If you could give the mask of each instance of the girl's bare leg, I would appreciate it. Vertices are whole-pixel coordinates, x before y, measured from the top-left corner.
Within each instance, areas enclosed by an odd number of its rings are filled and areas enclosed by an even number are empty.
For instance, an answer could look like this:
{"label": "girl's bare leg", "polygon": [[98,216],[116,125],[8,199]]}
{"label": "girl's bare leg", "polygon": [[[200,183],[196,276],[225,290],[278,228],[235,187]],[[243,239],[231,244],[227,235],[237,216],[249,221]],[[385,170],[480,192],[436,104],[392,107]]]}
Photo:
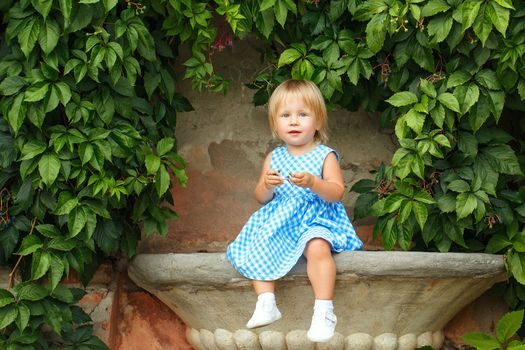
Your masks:
{"label": "girl's bare leg", "polygon": [[258,296],[263,293],[268,292],[274,293],[275,287],[275,281],[265,281],[253,280],[253,285],[256,295]]}
{"label": "girl's bare leg", "polygon": [[333,298],[336,274],[336,266],[332,256],[330,243],[320,238],[316,238],[309,241],[305,249],[304,254],[307,260],[307,273],[313,289],[314,293],[316,299],[327,300],[332,300]]}

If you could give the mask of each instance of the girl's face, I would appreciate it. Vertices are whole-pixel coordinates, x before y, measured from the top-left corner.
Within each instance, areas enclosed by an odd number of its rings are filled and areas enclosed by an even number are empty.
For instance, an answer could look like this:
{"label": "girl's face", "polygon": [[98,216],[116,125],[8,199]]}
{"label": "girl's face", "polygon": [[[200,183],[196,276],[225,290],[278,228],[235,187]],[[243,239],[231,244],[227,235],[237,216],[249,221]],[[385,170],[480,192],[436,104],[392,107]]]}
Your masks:
{"label": "girl's face", "polygon": [[288,146],[292,146],[298,148],[307,148],[314,144],[314,138],[315,134],[318,129],[316,118],[313,112],[304,101],[302,97],[294,95],[288,95],[283,100],[277,110],[276,119],[275,121],[276,131],[280,139],[284,141]]}

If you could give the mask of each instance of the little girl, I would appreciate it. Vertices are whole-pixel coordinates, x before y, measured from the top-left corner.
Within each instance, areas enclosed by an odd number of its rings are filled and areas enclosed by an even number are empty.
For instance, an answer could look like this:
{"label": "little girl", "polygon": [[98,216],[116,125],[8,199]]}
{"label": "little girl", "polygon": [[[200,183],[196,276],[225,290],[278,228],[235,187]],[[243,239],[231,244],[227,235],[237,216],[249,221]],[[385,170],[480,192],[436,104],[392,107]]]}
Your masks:
{"label": "little girl", "polygon": [[247,278],[252,279],[255,292],[258,298],[253,315],[247,324],[248,329],[267,325],[281,318],[281,314],[276,305],[274,293],[275,281],[288,273],[303,254],[307,261],[307,273],[316,297],[311,325],[307,335],[310,340],[316,342],[327,342],[333,337],[337,320],[333,310],[332,302],[336,273],[336,268],[331,252],[360,249],[363,245],[356,234],[340,201],[345,191],[342,173],[338,162],[339,158],[336,152],[321,143],[326,141],[327,121],[326,107],[320,91],[313,82],[301,80],[287,80],[278,86],[270,98],[268,117],[272,133],[283,141],[284,145],[277,147],[264,160],[261,174],[254,193],[256,199],[264,206],[252,215],[236,239],[228,246],[227,256],[234,268]]}

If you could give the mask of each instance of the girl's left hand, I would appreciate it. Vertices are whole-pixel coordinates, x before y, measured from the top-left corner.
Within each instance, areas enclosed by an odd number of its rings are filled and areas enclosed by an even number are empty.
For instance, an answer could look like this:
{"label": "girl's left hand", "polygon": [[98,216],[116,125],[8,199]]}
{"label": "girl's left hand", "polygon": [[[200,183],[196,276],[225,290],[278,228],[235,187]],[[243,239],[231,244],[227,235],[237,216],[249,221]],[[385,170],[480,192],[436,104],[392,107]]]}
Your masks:
{"label": "girl's left hand", "polygon": [[312,188],[314,184],[315,180],[316,177],[310,173],[306,172],[302,172],[300,173],[292,173],[289,177],[290,181],[294,184],[300,187],[307,188]]}

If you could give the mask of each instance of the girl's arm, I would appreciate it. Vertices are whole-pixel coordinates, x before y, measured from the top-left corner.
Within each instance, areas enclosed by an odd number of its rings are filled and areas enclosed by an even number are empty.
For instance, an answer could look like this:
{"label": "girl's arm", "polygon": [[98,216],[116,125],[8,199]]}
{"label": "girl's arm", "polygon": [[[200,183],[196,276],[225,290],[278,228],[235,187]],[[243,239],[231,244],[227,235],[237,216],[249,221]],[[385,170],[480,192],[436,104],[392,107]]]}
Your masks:
{"label": "girl's arm", "polygon": [[263,163],[262,171],[254,192],[254,196],[257,201],[262,204],[266,204],[273,199],[274,188],[284,183],[277,170],[271,170],[270,167],[271,158],[271,154],[272,153],[268,154]]}
{"label": "girl's arm", "polygon": [[323,166],[323,179],[322,179],[307,172],[293,174],[294,176],[290,178],[293,183],[299,186],[309,188],[314,192],[324,199],[329,202],[335,202],[340,201],[343,196],[345,189],[344,182],[341,169],[334,153],[332,152],[326,156]]}

